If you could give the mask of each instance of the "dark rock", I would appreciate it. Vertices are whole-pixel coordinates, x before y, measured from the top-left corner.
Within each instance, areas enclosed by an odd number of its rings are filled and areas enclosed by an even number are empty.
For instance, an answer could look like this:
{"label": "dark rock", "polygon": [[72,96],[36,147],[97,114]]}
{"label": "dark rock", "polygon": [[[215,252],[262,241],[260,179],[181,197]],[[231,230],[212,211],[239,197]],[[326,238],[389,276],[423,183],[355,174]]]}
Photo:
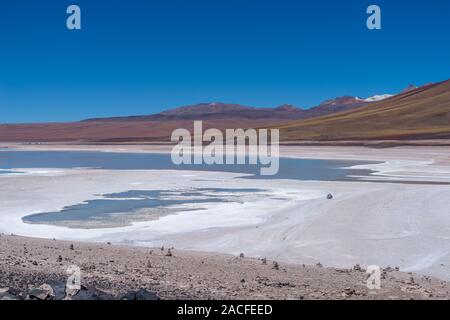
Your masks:
{"label": "dark rock", "polygon": [[364,269],[358,264],[357,264],[353,267],[353,271],[360,272],[364,272]]}
{"label": "dark rock", "polygon": [[356,294],[356,290],[352,288],[348,287],[344,289],[344,293],[349,296],[354,295]]}
{"label": "dark rock", "polygon": [[124,295],[119,298],[121,300],[160,300],[156,293],[148,291],[144,289],[140,289],[137,291],[130,291],[128,292]]}
{"label": "dark rock", "polygon": [[62,300],[65,298],[66,294],[66,282],[62,281],[49,281],[48,284],[52,287],[54,294],[54,299],[58,300]]}
{"label": "dark rock", "polygon": [[114,300],[114,296],[98,290],[94,288],[90,287],[81,286],[81,288],[76,294],[71,297],[71,300]]}
{"label": "dark rock", "polygon": [[19,299],[23,300],[23,294],[22,290],[21,290],[14,288],[9,288],[8,293],[19,298]]}
{"label": "dark rock", "polygon": [[50,285],[46,284],[44,284],[40,286],[41,287],[31,289],[28,293],[28,298],[31,300],[52,300],[56,297],[55,296],[53,289]]}
{"label": "dark rock", "polygon": [[19,297],[12,293],[10,288],[0,288],[0,301],[3,300],[20,300]]}
{"label": "dark rock", "polygon": [[331,193],[327,195],[327,199],[330,200],[334,199],[333,198],[333,196]]}
{"label": "dark rock", "polygon": [[292,284],[289,282],[275,282],[277,283],[273,283],[271,286],[279,288],[285,287],[289,287],[292,288],[296,287],[296,285]]}
{"label": "dark rock", "polygon": [[278,262],[274,261],[273,264],[273,265],[272,269],[279,270],[279,266]]}

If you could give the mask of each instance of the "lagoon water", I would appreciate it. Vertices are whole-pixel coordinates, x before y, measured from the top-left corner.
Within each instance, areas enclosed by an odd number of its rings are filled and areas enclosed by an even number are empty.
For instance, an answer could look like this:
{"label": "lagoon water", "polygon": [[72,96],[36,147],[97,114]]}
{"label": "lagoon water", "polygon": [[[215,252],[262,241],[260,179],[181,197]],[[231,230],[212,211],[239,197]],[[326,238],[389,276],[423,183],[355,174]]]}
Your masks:
{"label": "lagoon water", "polygon": [[352,176],[368,176],[373,171],[363,170],[347,169],[351,166],[371,163],[367,161],[320,160],[310,159],[300,159],[280,158],[279,170],[278,174],[271,176],[260,176],[260,165],[176,165],[172,163],[170,154],[132,153],[97,152],[62,151],[0,151],[0,174],[11,173],[9,170],[16,168],[93,168],[113,170],[188,170],[211,171],[240,173],[254,175],[247,178],[270,179],[289,179],[331,181],[355,180]]}
{"label": "lagoon water", "polygon": [[[80,228],[84,229],[118,227],[129,225],[133,222],[155,220],[166,215],[189,211],[205,210],[202,204],[223,203],[229,203],[241,201],[247,194],[259,194],[263,197],[263,189],[242,188],[195,188],[183,190],[133,190],[111,194],[104,194],[101,199],[89,200],[83,203],[66,207],[62,211],[40,213],[26,216],[22,219],[25,223],[58,225],[73,228]],[[194,203],[196,207],[188,207]]]}
{"label": "lagoon water", "polygon": [[[114,170],[188,170],[230,172],[244,175],[240,178],[251,179],[286,179],[332,181],[346,181],[357,180],[350,175],[368,176],[372,171],[347,169],[351,166],[368,163],[359,161],[315,160],[280,158],[280,169],[277,175],[271,176],[259,176],[260,169],[258,165],[185,165],[177,166],[172,163],[170,154],[95,152],[62,151],[0,151],[0,174],[18,174],[11,169],[39,169],[88,168]],[[205,210],[209,206],[215,203],[243,203],[271,197],[262,189],[210,188],[192,188],[184,190],[129,190],[121,193],[100,195],[100,199],[88,199],[82,203],[66,207],[59,211],[38,213],[24,216],[21,220],[26,223],[64,226],[70,228],[93,229],[129,226],[134,222],[156,220],[164,216],[195,210]]]}

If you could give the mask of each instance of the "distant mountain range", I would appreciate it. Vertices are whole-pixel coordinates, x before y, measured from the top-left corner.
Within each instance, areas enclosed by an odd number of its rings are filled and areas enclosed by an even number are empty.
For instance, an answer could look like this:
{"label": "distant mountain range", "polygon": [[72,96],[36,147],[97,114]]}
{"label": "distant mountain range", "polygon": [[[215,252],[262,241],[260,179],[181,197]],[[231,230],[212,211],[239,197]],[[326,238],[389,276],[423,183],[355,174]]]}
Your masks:
{"label": "distant mountain range", "polygon": [[274,108],[262,108],[245,106],[237,104],[228,104],[219,102],[209,103],[202,103],[175,108],[156,114],[150,115],[117,117],[88,119],[81,122],[118,122],[141,121],[169,121],[192,120],[218,120],[225,119],[248,120],[265,120],[277,122],[285,120],[292,120],[307,119],[364,106],[368,104],[388,98],[392,95],[378,95],[365,99],[350,96],[338,97],[334,99],[328,100],[317,106],[309,109],[300,108],[287,104]]}
{"label": "distant mountain range", "polygon": [[215,102],[185,106],[150,115],[88,119],[80,122],[62,123],[8,124],[0,125],[0,142],[70,142],[93,143],[136,143],[168,141],[173,130],[179,128],[192,129],[193,120],[203,120],[205,129],[214,127],[219,129],[234,128],[253,128],[276,127],[281,129],[282,139],[287,141],[302,140],[322,140],[329,141],[344,140],[428,138],[450,138],[450,82],[446,81],[436,84],[431,84],[420,87],[410,86],[397,95],[381,94],[366,98],[345,96],[325,101],[316,107],[305,109],[286,104],[275,108],[261,108]]}

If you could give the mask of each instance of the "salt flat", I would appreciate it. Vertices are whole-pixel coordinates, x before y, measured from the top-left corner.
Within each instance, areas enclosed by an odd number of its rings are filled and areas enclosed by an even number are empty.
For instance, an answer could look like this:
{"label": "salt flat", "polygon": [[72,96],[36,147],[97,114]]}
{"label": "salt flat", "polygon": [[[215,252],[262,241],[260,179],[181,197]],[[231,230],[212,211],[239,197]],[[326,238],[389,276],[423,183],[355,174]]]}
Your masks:
{"label": "salt flat", "polygon": [[[403,179],[445,182],[450,182],[449,149],[444,147],[376,149],[352,147],[291,147],[282,148],[282,155],[319,159],[341,159],[380,160],[386,163],[370,165],[381,171],[373,178],[383,178],[384,182],[320,182],[310,181],[241,179],[230,173],[143,170],[139,171],[118,171],[78,169],[60,170],[44,169],[32,172],[18,168],[23,174],[0,176],[1,185],[0,232],[36,237],[120,243],[144,246],[172,246],[179,249],[237,254],[244,252],[246,256],[265,257],[291,263],[321,263],[327,266],[350,267],[357,263],[364,265],[399,266],[401,270],[436,276],[450,281],[450,185],[404,184],[385,182],[390,179]],[[101,194],[131,190],[182,189],[196,187],[207,188],[253,188],[264,189],[267,195],[245,203],[221,203],[208,205],[206,210],[181,212],[176,215],[169,215],[154,221],[138,222],[124,228],[80,229],[22,223],[21,217],[33,213],[53,211],[88,200],[99,198]],[[333,200],[326,200],[327,193],[335,195]],[[116,147],[107,147],[103,150],[116,151]],[[146,146],[138,150],[148,152],[150,147]],[[120,146],[124,152],[131,148]]]}

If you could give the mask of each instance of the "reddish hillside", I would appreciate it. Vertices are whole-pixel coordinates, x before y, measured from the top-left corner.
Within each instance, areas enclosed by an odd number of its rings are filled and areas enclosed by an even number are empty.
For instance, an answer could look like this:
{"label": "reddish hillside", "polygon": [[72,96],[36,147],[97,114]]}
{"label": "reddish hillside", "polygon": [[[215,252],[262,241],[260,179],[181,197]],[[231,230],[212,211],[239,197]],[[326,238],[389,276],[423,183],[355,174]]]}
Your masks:
{"label": "reddish hillside", "polygon": [[307,109],[302,109],[289,105],[284,105],[277,108],[260,108],[248,107],[234,104],[212,103],[205,103],[168,110],[154,115],[122,117],[89,119],[80,122],[66,123],[7,124],[0,125],[0,141],[7,142],[53,142],[60,141],[97,142],[139,142],[168,141],[172,131],[178,128],[192,129],[194,120],[203,120],[205,128],[212,127],[220,129],[231,128],[244,128],[265,127],[288,122],[293,120],[310,118],[361,106],[366,103],[355,103],[354,98],[348,97],[328,101],[315,108]]}
{"label": "reddish hillside", "polygon": [[439,83],[428,85],[407,91],[391,98],[356,109],[313,119],[293,122],[279,126],[281,130],[283,140],[321,140],[325,141],[348,140],[381,140],[390,139],[394,140],[409,139],[431,139],[450,138],[450,80]]}

